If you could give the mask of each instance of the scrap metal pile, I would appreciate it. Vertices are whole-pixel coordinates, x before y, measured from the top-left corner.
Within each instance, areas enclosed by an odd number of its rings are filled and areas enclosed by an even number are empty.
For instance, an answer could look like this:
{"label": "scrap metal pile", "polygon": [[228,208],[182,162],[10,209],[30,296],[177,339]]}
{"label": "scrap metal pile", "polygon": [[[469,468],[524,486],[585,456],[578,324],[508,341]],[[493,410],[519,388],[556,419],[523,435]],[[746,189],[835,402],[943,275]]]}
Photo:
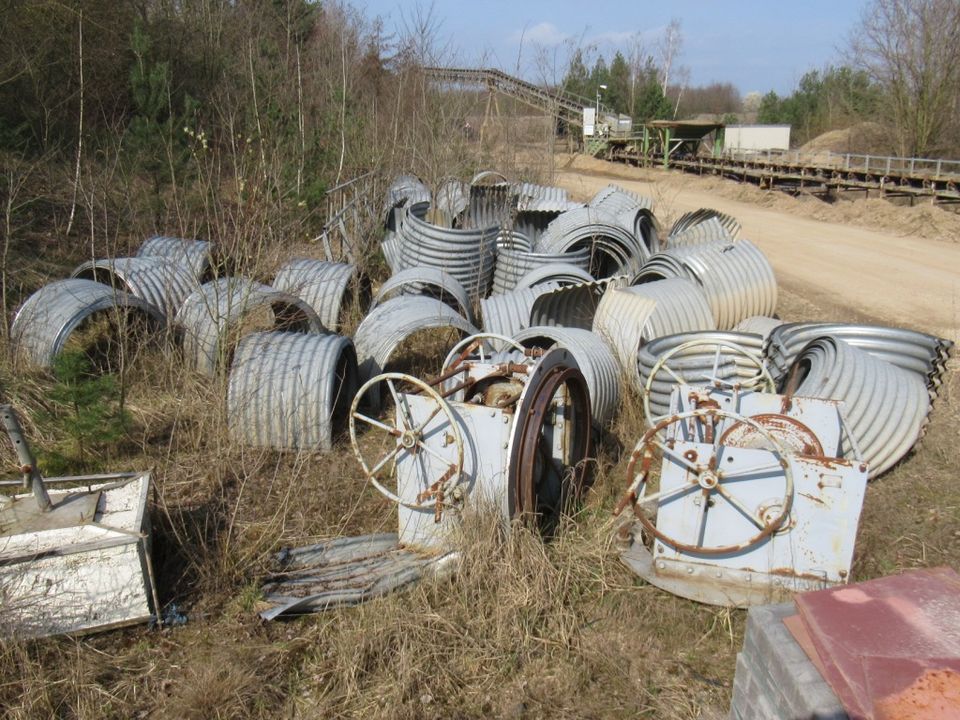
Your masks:
{"label": "scrap metal pile", "polygon": [[[630,509],[633,521],[618,530],[626,562],[650,582],[699,600],[739,606],[847,581],[865,481],[891,468],[920,441],[942,382],[952,342],[905,329],[837,323],[784,323],[775,317],[778,290],[771,264],[733,218],[707,208],[687,214],[665,229],[656,220],[653,201],[611,184],[586,203],[572,202],[563,189],[516,182],[487,171],[467,182],[450,178],[435,190],[410,174],[398,177],[386,192],[381,250],[392,275],[380,284],[351,339],[344,335],[344,298],[362,281],[352,264],[293,259],[266,285],[244,277],[211,278],[211,247],[198,241],[153,237],[134,258],[99,260],[81,265],[70,278],[45,286],[23,304],[10,331],[15,346],[37,365],[48,365],[79,326],[95,313],[142,317],[152,330],[170,327],[188,366],[204,374],[228,373],[228,416],[233,437],[255,446],[327,452],[347,424],[365,476],[400,508],[397,547],[448,548],[448,522],[471,498],[495,502],[504,517],[553,518],[584,481],[592,435],[608,429],[626,392],[641,394],[648,428],[631,455],[622,510]],[[472,340],[437,369],[433,382],[391,372],[411,338],[444,329]],[[303,597],[333,597],[322,605],[370,595],[370,587],[396,586],[374,573],[367,586],[324,595],[313,581],[272,589],[279,606],[304,608]],[[315,548],[308,556],[348,564],[385,545],[376,538],[353,554],[340,548]],[[248,333],[249,318],[265,316],[268,327]],[[378,432],[384,443],[376,458],[366,455]]]}

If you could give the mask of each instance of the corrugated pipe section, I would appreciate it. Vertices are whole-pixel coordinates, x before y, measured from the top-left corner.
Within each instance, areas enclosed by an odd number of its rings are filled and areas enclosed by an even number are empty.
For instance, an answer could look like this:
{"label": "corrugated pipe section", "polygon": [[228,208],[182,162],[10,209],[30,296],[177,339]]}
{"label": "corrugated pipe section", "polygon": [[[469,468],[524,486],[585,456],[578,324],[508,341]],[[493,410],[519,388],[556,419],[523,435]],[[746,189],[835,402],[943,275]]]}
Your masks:
{"label": "corrugated pipe section", "polygon": [[230,372],[227,401],[228,423],[231,437],[250,446],[319,451],[331,451],[334,435],[345,427],[351,403],[358,387],[358,371],[355,351],[349,338],[331,334],[323,335],[282,332],[259,332],[245,337],[238,346]]}
{"label": "corrugated pipe section", "polygon": [[337,332],[342,326],[345,299],[350,283],[356,281],[357,269],[351,264],[330,262],[311,259],[294,259],[282,266],[275,277],[271,287],[301,299],[315,311],[325,329],[331,332]]}
{"label": "corrugated pipe section", "polygon": [[408,337],[419,331],[437,328],[455,328],[465,335],[473,334],[479,331],[471,323],[443,302],[429,297],[404,295],[389,300],[373,309],[364,319],[356,331],[354,339],[359,365],[360,381],[364,382],[383,371],[396,348]]}
{"label": "corrugated pipe section", "polygon": [[586,269],[567,263],[552,263],[531,270],[518,279],[515,286],[515,290],[530,288],[546,283],[555,283],[561,286],[573,285],[595,281]]}
{"label": "corrugated pipe section", "polygon": [[616,216],[595,208],[585,207],[567,211],[557,217],[540,237],[536,247],[537,252],[554,254],[572,252],[586,249],[591,254],[590,273],[595,277],[600,278],[636,272],[649,255],[646,245],[621,225]]}
{"label": "corrugated pipe section", "polygon": [[459,217],[469,206],[469,187],[459,179],[451,178],[441,183],[434,197],[433,211],[442,218],[444,227],[454,227]]}
{"label": "corrugated pipe section", "polygon": [[772,268],[765,256],[756,246],[745,239],[734,243],[710,243],[669,249],[650,258],[633,279],[633,284],[675,277],[683,277],[697,282],[703,290],[711,307],[717,327],[721,329],[732,329],[742,320],[753,315],[769,315],[775,312],[778,292],[777,282]]}
{"label": "corrugated pipe section", "polygon": [[701,289],[692,281],[678,278],[653,282],[638,286],[612,290],[603,295],[595,315],[593,329],[608,342],[621,363],[623,372],[635,383],[639,380],[637,369],[637,354],[642,344],[659,337],[694,331],[716,329],[711,310]]}
{"label": "corrugated pipe section", "polygon": [[191,270],[181,263],[161,257],[135,257],[131,258],[103,259],[83,263],[74,270],[70,277],[92,280],[127,292],[151,304],[168,317],[174,316],[186,297],[199,287],[197,279]]}
{"label": "corrugated pipe section", "polygon": [[[875,478],[891,467],[907,454],[922,435],[930,407],[930,400],[925,386],[917,374],[900,368],[850,344],[837,337],[821,337],[811,341],[797,357],[789,372],[795,376],[788,379],[789,384],[796,387],[794,395],[842,401],[846,428],[869,467],[869,478]],[[851,456],[851,446],[845,442],[845,455]]]}
{"label": "corrugated pipe section", "polygon": [[607,213],[617,218],[618,223],[644,244],[649,252],[656,252],[659,248],[658,232],[653,210],[654,203],[651,198],[635,194],[617,185],[611,184],[600,190],[589,203],[590,207]]}
{"label": "corrugated pipe section", "polygon": [[182,331],[182,342],[184,357],[187,366],[207,375],[214,375],[221,363],[229,365],[228,353],[233,349],[221,346],[223,340],[240,327],[247,317],[264,310],[272,316],[272,323],[276,329],[304,332],[323,332],[325,328],[314,310],[304,301],[292,295],[242,277],[220,279],[205,284],[186,298],[176,316],[176,324]]}
{"label": "corrugated pipe section", "polygon": [[175,262],[187,268],[199,282],[203,280],[211,265],[211,243],[206,241],[163,236],[153,236],[145,241],[138,250],[137,257],[159,257]]}
{"label": "corrugated pipe section", "polygon": [[531,308],[539,296],[558,288],[556,283],[544,283],[532,288],[519,289],[505,293],[492,295],[480,301],[480,313],[484,331],[511,337],[521,330],[530,326]]}
{"label": "corrugated pipe section", "polygon": [[461,216],[461,228],[481,230],[493,226],[507,228],[512,227],[512,219],[517,203],[517,196],[513,186],[505,183],[493,185],[472,185],[470,189],[470,203],[469,210]]}
{"label": "corrugated pipe section", "polygon": [[[764,362],[761,336],[749,333],[706,331],[677,334],[653,339],[641,347],[637,357],[640,389],[644,389],[658,361],[669,352],[686,343],[697,342],[702,344],[695,347],[686,348],[669,357],[653,379],[648,400],[652,417],[658,417],[669,413],[671,394],[679,379],[690,385],[712,385],[712,378],[746,385],[754,383],[760,378],[760,367]],[[733,344],[743,349],[745,355],[723,345],[711,344],[719,341]]]}
{"label": "corrugated pipe section", "polygon": [[164,314],[152,304],[130,294],[91,280],[74,278],[56,281],[41,287],[26,300],[15,315],[11,327],[11,344],[15,351],[32,363],[41,367],[50,367],[56,356],[62,352],[71,334],[86,320],[95,314],[107,311],[137,312],[152,320],[157,329],[162,329],[166,322]]}
{"label": "corrugated pipe section", "polygon": [[776,380],[781,380],[805,346],[815,338],[827,336],[837,338],[878,358],[917,375],[928,389],[931,399],[935,399],[942,384],[953,343],[949,340],[911,330],[881,326],[838,323],[790,323],[781,325],[770,332],[765,345],[765,353],[770,364],[770,370]]}
{"label": "corrugated pipe section", "polygon": [[515,230],[507,230],[501,229],[498,233],[496,239],[497,254],[505,250],[510,250],[522,252],[532,252],[533,247],[533,243],[530,237],[521,231]]}
{"label": "corrugated pipe section", "polygon": [[759,334],[765,339],[770,335],[773,330],[781,325],[786,324],[783,320],[776,318],[764,316],[753,316],[744,319],[733,329],[738,332]]}
{"label": "corrugated pipe section", "polygon": [[573,266],[584,271],[588,279],[589,254],[587,250],[562,254],[550,254],[503,248],[500,248],[497,255],[495,271],[493,281],[493,293],[500,293],[508,292],[516,287],[519,280],[534,270],[543,270],[547,272],[556,265]]}
{"label": "corrugated pipe section", "polygon": [[419,295],[433,298],[445,303],[472,323],[473,317],[470,299],[465,289],[453,276],[436,268],[418,266],[401,271],[386,280],[377,293],[370,310],[392,298],[404,295]]}
{"label": "corrugated pipe section", "polygon": [[496,249],[496,238],[500,228],[494,226],[479,230],[441,228],[426,222],[409,213],[404,213],[396,235],[402,269],[421,266],[438,268],[455,277],[467,291],[473,301],[483,297],[489,292],[495,267]]}
{"label": "corrugated pipe section", "polygon": [[602,296],[614,287],[622,287],[626,282],[626,278],[621,276],[602,280],[584,282],[573,284],[567,284],[542,294],[537,298],[530,310],[530,326],[553,326],[592,329],[594,318]]}
{"label": "corrugated pipe section", "polygon": [[621,372],[619,364],[607,344],[596,334],[589,330],[577,328],[549,327],[538,326],[524,329],[513,337],[525,347],[548,349],[556,345],[570,350],[585,378],[590,393],[593,422],[596,426],[603,428],[610,422],[619,405]]}
{"label": "corrugated pipe section", "polygon": [[399,208],[411,208],[416,205],[421,207],[422,212],[425,213],[431,202],[432,198],[429,188],[418,178],[412,175],[399,175],[391,184],[387,190],[384,209],[385,227],[390,230],[396,230],[396,223],[394,209]]}
{"label": "corrugated pipe section", "polygon": [[515,192],[517,196],[517,202],[516,209],[521,212],[552,212],[558,214],[574,207],[582,206],[582,203],[577,203],[570,201],[566,190],[558,187],[537,185],[530,183],[518,183],[515,187]]}
{"label": "corrugated pipe section", "polygon": [[670,236],[678,235],[700,224],[709,223],[714,227],[718,225],[726,231],[726,238],[731,239],[737,237],[741,230],[740,223],[734,217],[710,208],[702,208],[684,214],[675,221],[669,232]]}
{"label": "corrugated pipe section", "polygon": [[590,207],[601,208],[614,215],[618,214],[626,210],[643,208],[649,210],[653,210],[654,204],[652,197],[641,196],[615,184],[610,184],[597,192],[588,204]]}

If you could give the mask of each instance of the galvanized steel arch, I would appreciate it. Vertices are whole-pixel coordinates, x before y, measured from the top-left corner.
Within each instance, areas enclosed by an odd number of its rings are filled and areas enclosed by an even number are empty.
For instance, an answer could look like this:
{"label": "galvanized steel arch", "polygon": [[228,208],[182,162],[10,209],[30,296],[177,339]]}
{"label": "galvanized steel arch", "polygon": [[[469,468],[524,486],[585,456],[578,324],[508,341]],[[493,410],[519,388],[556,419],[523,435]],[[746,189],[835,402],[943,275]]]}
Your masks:
{"label": "galvanized steel arch", "polygon": [[144,241],[137,253],[137,257],[155,257],[164,258],[182,265],[192,272],[196,280],[202,281],[210,269],[212,260],[211,253],[211,245],[209,241],[162,236],[154,236]]}
{"label": "galvanized steel arch", "polygon": [[132,257],[130,258],[102,259],[85,262],[73,270],[71,277],[96,281],[126,292],[150,303],[168,317],[172,317],[189,294],[200,286],[192,271],[182,264],[164,257]]}
{"label": "galvanized steel arch", "polygon": [[492,295],[480,301],[480,314],[484,331],[510,337],[530,325],[531,309],[538,297],[560,287],[554,283],[544,283],[532,288],[517,289],[506,293]]}
{"label": "galvanized steel arch", "polygon": [[594,317],[602,296],[613,288],[622,286],[627,280],[621,276],[606,279],[565,285],[541,294],[534,303],[530,312],[530,326],[551,326],[574,327],[592,330]]}
{"label": "galvanized steel arch", "polygon": [[[533,269],[517,279],[514,289],[517,290],[535,287],[545,283],[555,283],[561,286],[577,285],[583,283],[594,282],[593,278],[585,267],[563,262],[549,263]],[[560,257],[568,257],[568,254]]]}
{"label": "galvanized steel arch", "polygon": [[420,266],[407,269],[393,275],[384,282],[377,293],[371,305],[371,310],[391,298],[404,295],[420,295],[437,299],[447,304],[464,317],[472,322],[473,315],[470,299],[465,289],[453,276],[437,268]]}
{"label": "galvanized steel arch", "polygon": [[151,303],[127,293],[88,279],[71,278],[47,284],[28,297],[16,314],[11,325],[11,344],[14,349],[35,365],[42,367],[50,367],[56,356],[62,352],[71,334],[86,320],[96,314],[107,311],[137,312],[148,318],[160,329],[167,323],[164,314]]}
{"label": "galvanized steel arch", "polygon": [[470,322],[443,302],[429,297],[404,295],[386,301],[372,310],[360,324],[354,337],[360,372],[360,381],[364,382],[383,371],[396,348],[408,337],[419,331],[438,328],[455,328],[465,335],[479,332]]}
{"label": "galvanized steel arch", "polygon": [[593,421],[598,427],[603,428],[611,421],[619,405],[621,376],[620,365],[606,343],[598,335],[587,329],[543,326],[528,327],[517,333],[513,338],[529,349],[535,347],[546,350],[556,345],[568,349],[572,354],[585,378],[590,393]]}
{"label": "galvanized steel arch", "polygon": [[[493,293],[508,292],[516,287],[519,281],[532,272],[544,271],[548,273],[559,265],[564,267],[573,266],[581,270],[588,280],[592,278],[587,271],[589,264],[589,254],[587,250],[561,254],[542,253],[505,248],[500,248],[497,253],[496,268],[493,279]],[[536,282],[523,285],[527,288]]]}
{"label": "galvanized steel arch", "polygon": [[[836,337],[820,337],[809,343],[797,357],[789,371],[796,376],[788,379],[794,395],[842,401],[846,428],[869,467],[869,478],[875,478],[891,467],[907,454],[922,435],[930,408],[930,399],[924,384],[918,375],[879,358]],[[848,447],[844,455],[851,454]]]}
{"label": "galvanized steel arch", "polygon": [[733,330],[736,332],[760,334],[765,340],[770,335],[773,330],[781,325],[785,324],[785,321],[777,318],[765,316],[751,316],[741,321]]}
{"label": "galvanized steel arch", "polygon": [[[332,332],[338,332],[342,326],[345,299],[351,282],[361,283],[356,267],[351,264],[323,261],[312,259],[294,259],[281,266],[273,281],[272,287],[300,299],[312,308],[319,318],[324,328]],[[358,288],[360,295],[363,288]]]}
{"label": "galvanized steel arch", "polygon": [[585,207],[566,211],[553,220],[539,239],[535,249],[539,252],[555,254],[587,249],[591,258],[590,272],[595,277],[608,277],[623,273],[631,274],[636,271],[649,255],[646,245],[620,224],[616,216],[597,208]]}
{"label": "galvanized steel arch", "polygon": [[187,366],[204,374],[213,375],[222,361],[229,365],[227,354],[232,348],[220,347],[224,337],[246,317],[259,310],[270,309],[276,328],[308,332],[324,332],[325,328],[314,310],[304,301],[292,295],[243,277],[219,279],[205,284],[186,298],[176,316],[176,323],[182,334],[182,346]]}
{"label": "galvanized steel arch", "polygon": [[238,345],[230,371],[227,398],[228,428],[233,439],[252,446],[282,449],[331,451],[335,435],[346,426],[350,404],[359,386],[357,360],[352,341],[339,335],[280,332],[259,332],[244,337]]}

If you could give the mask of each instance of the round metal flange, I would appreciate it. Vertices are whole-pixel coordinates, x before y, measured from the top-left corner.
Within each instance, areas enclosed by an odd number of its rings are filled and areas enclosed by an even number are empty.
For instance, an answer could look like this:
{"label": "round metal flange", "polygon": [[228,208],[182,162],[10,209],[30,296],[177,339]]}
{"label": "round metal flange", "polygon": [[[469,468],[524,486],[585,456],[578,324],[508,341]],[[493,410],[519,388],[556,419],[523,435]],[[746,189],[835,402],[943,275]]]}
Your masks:
{"label": "round metal flange", "polygon": [[[642,436],[635,447],[627,467],[628,489],[616,510],[616,515],[629,506],[649,537],[682,552],[695,555],[712,556],[740,552],[757,545],[782,528],[789,520],[794,492],[792,468],[788,458],[789,453],[780,439],[763,425],[751,418],[710,406],[661,419]],[[730,471],[722,470],[721,461],[725,448],[722,439],[728,432],[718,432],[723,421],[747,427],[763,441],[764,449],[771,455],[770,461],[762,466]],[[707,546],[703,544],[704,531],[710,506],[719,499],[737,509],[758,531],[737,543],[720,546]],[[683,543],[656,527],[656,513],[660,506],[680,499],[696,491],[701,495],[695,543]],[[775,470],[783,476],[783,496],[767,501],[763,509],[751,508],[737,497],[736,480],[750,475]],[[696,425],[705,443],[711,446],[711,456],[703,461],[694,450],[679,453],[667,430],[672,426],[685,423]],[[665,457],[687,469],[688,484],[667,491],[660,489],[647,493],[657,459],[660,465]]]}
{"label": "round metal flange", "polygon": [[[412,509],[438,508],[462,481],[464,458],[464,442],[451,407],[436,390],[424,382],[407,374],[391,372],[374,376],[359,389],[352,403],[349,420],[350,439],[354,453],[368,481],[383,495],[394,502]],[[385,470],[392,471],[395,461],[404,453],[412,454],[425,453],[440,461],[445,470],[436,477],[421,477],[420,485],[423,490],[415,502],[403,499],[388,487],[380,475]],[[382,420],[370,417],[360,411],[367,393],[372,390],[378,390],[379,383],[385,383],[397,409],[395,417]],[[369,427],[370,431],[382,433],[392,439],[392,448],[374,462],[368,462],[363,453],[357,431],[358,421]],[[417,424],[412,420],[409,410],[397,388],[398,382],[411,386],[412,392],[428,400],[432,407],[427,419]],[[444,446],[448,449],[446,457],[424,443],[423,435],[426,428],[440,414],[446,421]]]}

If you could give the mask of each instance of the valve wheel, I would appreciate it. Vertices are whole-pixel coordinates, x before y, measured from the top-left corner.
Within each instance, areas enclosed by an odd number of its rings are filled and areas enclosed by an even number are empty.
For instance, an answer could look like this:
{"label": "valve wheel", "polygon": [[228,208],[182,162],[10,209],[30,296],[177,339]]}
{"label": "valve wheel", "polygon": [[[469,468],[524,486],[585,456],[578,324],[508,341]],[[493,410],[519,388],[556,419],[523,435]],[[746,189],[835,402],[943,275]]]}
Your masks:
{"label": "valve wheel", "polygon": [[[715,387],[726,386],[732,388],[754,389],[759,387],[762,391],[773,393],[776,389],[776,385],[763,359],[740,345],[724,340],[715,340],[704,339],[685,342],[664,353],[656,362],[644,385],[642,396],[645,422],[652,428],[657,418],[651,415],[650,398],[653,384],[662,369],[677,383],[691,385],[703,380],[708,380]],[[712,375],[688,380],[679,368],[675,371],[667,365],[668,360],[683,351],[704,346],[716,346]],[[757,377],[738,383],[733,383],[717,377],[721,360],[721,349],[726,349],[749,360],[758,370]]]}
{"label": "valve wheel", "polygon": [[[629,506],[648,535],[677,550],[692,554],[708,556],[739,552],[756,545],[782,528],[789,520],[793,499],[793,476],[787,450],[779,439],[763,425],[748,417],[720,409],[710,407],[690,411],[662,419],[645,432],[635,447],[627,467],[628,489],[615,510],[616,515]],[[725,448],[721,441],[720,423],[728,419],[740,426],[747,426],[772,447],[770,462],[743,469],[724,471],[720,465]],[[719,498],[734,508],[756,527],[758,532],[738,543],[721,546],[706,546],[703,541],[705,525],[710,505]],[[658,506],[678,500],[697,490],[701,493],[695,544],[681,542],[656,527],[655,519]],[[770,470],[779,470],[784,480],[783,498],[769,504],[764,512],[754,512],[737,497],[736,480]],[[704,463],[691,451],[682,454],[676,450],[667,429],[684,423],[696,426],[707,444],[712,446],[711,457]],[[688,483],[666,491],[659,488],[648,494],[652,468],[658,454],[661,464],[666,457],[687,469]]]}
{"label": "valve wheel", "polygon": [[472,353],[479,350],[480,362],[486,362],[486,353],[494,351],[486,340],[496,340],[515,350],[519,351],[523,358],[522,363],[531,364],[535,360],[526,354],[526,348],[516,340],[507,336],[495,333],[481,332],[462,339],[449,352],[443,364],[443,371],[446,372],[459,366],[469,358]]}
{"label": "valve wheel", "polygon": [[[451,407],[436,390],[423,381],[403,373],[389,372],[372,377],[358,391],[351,406],[349,421],[350,439],[354,453],[368,481],[384,496],[396,503],[417,510],[433,508],[439,512],[444,500],[463,479],[464,443]],[[427,477],[426,465],[420,461],[416,462],[422,490],[415,503],[405,500],[388,487],[380,473],[391,467],[404,453],[416,456],[423,453],[440,462],[445,470],[436,477]],[[386,384],[396,408],[393,418],[379,420],[361,412],[365,395],[372,389],[376,390],[380,383]],[[393,439],[393,448],[372,462],[368,462],[358,438],[358,422]],[[424,432],[437,416],[442,414],[446,420],[445,437],[454,447],[448,458],[424,442]],[[412,419],[409,406],[397,388],[399,382],[412,387],[412,393],[428,399],[433,406],[425,420],[416,425]]]}

